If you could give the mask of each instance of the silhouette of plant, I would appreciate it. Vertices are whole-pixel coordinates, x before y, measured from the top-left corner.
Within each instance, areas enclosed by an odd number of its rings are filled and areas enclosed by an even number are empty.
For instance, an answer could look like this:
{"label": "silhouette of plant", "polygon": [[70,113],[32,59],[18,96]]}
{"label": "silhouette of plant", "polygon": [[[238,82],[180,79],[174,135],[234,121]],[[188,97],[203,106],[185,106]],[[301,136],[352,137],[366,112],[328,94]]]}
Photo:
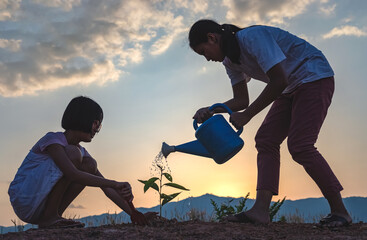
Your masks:
{"label": "silhouette of plant", "polygon": [[270,221],[272,222],[275,216],[280,209],[280,208],[283,204],[285,200],[285,196],[281,201],[279,200],[276,202],[275,202],[271,205],[269,209]]}
{"label": "silhouette of plant", "polygon": [[216,219],[220,221],[226,216],[239,213],[243,211],[246,211],[245,205],[247,200],[249,196],[249,192],[245,197],[245,198],[240,200],[237,206],[236,204],[234,207],[230,205],[234,199],[229,200],[228,203],[222,203],[220,207],[218,207],[218,204],[212,199],[210,199],[211,203],[211,204],[213,207],[216,215]]}
{"label": "silhouette of plant", "polygon": [[[173,180],[172,175],[164,171],[167,169],[169,170],[168,166],[165,166],[162,161],[163,155],[161,152],[156,156],[154,163],[153,161],[153,166],[156,170],[156,172],[158,172],[159,177],[153,177],[148,180],[137,180],[140,182],[144,184],[144,193],[150,188],[156,190],[159,194],[160,216],[162,216],[162,207],[166,204],[171,201],[181,193],[182,192],[179,192],[168,195],[162,192],[162,188],[166,186],[186,191],[190,191],[181,185],[172,182]],[[170,182],[167,183],[163,183],[164,181],[163,176]],[[156,182],[158,179],[159,185]]]}
{"label": "silhouette of plant", "polygon": [[[213,207],[216,215],[216,219],[220,221],[225,217],[229,215],[237,214],[247,210],[247,206],[246,208],[245,205],[250,193],[248,193],[245,197],[245,198],[240,200],[238,204],[234,206],[234,207],[230,205],[231,203],[234,199],[229,200],[228,203],[222,203],[220,207],[218,207],[218,205],[215,201],[211,199],[211,204]],[[279,211],[285,200],[285,196],[281,201],[279,199],[278,201],[273,203],[269,208],[270,221],[273,221],[274,218],[278,211]]]}

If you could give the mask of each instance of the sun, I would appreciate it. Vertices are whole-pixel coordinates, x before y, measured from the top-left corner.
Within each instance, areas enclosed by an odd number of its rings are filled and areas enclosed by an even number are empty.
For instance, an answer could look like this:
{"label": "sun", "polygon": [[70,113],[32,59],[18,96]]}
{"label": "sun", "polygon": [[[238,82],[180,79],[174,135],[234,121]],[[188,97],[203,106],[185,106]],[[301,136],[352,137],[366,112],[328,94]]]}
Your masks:
{"label": "sun", "polygon": [[226,196],[233,197],[243,197],[250,191],[247,191],[245,190],[249,188],[245,188],[242,184],[238,184],[228,183],[229,182],[225,183],[217,184],[214,186],[212,186],[209,188],[211,193],[215,195],[219,196],[228,197]]}

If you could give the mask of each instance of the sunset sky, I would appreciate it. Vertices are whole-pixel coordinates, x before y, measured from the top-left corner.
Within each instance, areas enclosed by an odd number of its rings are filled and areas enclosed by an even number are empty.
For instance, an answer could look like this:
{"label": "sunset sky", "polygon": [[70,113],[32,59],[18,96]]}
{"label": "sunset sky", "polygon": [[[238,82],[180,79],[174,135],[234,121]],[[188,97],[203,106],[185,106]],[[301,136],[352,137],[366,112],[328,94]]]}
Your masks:
{"label": "sunset sky", "polygon": [[[362,0],[141,0],[0,0],[0,130],[0,225],[9,226],[16,217],[11,207],[7,190],[18,168],[32,146],[49,131],[61,131],[61,117],[69,101],[74,97],[81,95],[89,96],[100,104],[104,111],[104,118],[102,130],[91,143],[82,144],[97,161],[100,170],[105,177],[116,180],[130,182],[135,196],[134,204],[138,207],[151,207],[158,204],[158,195],[151,190],[144,194],[143,185],[136,180],[151,178],[150,165],[159,152],[163,141],[175,145],[194,140],[194,130],[192,126],[192,115],[201,107],[228,100],[232,97],[231,84],[221,63],[208,62],[189,48],[187,38],[189,28],[197,20],[203,18],[215,19],[220,23],[232,23],[242,27],[254,24],[264,24],[280,27],[309,41],[325,54],[335,72],[336,88],[332,104],[318,140],[317,147],[327,160],[344,187],[342,197],[357,196],[367,197],[367,160],[366,153],[367,133],[366,80],[367,56],[367,1]],[[167,159],[175,182],[187,187],[190,191],[182,193],[176,200],[210,193],[221,196],[241,197],[250,192],[250,198],[254,198],[256,193],[256,153],[254,137],[267,111],[263,110],[245,127],[241,136],[245,142],[244,148],[232,159],[223,165],[218,165],[211,159],[176,153],[171,154]],[[280,189],[278,198],[297,199],[322,196],[319,190],[300,165],[292,160],[284,142],[281,152],[281,166]],[[66,212],[66,216],[83,216],[120,211],[98,188],[87,188]],[[266,85],[252,79],[249,84],[250,99],[254,100]]]}

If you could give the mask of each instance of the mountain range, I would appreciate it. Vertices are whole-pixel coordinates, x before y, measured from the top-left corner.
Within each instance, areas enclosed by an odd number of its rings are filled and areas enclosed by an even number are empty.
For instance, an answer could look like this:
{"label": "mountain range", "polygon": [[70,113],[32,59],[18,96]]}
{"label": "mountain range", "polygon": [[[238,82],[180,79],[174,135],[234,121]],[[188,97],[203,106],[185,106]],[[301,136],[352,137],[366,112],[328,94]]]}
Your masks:
{"label": "mountain range", "polygon": [[[243,198],[221,197],[210,194],[206,194],[198,197],[191,197],[175,202],[170,202],[163,206],[162,211],[162,216],[169,219],[175,218],[179,221],[183,221],[188,220],[194,216],[206,221],[215,220],[215,215],[214,208],[211,203],[211,199],[220,207],[222,204],[234,206],[238,205]],[[289,221],[297,222],[312,223],[318,222],[321,217],[327,215],[330,211],[326,198],[306,198],[308,199],[292,200],[285,200],[274,220],[277,221],[283,216]],[[343,199],[345,205],[352,217],[354,222],[367,222],[367,197],[349,197]],[[129,222],[129,216],[124,212],[116,214],[107,214],[109,213],[84,217],[79,220],[85,223],[87,227],[90,226],[97,226],[116,223]],[[30,223],[23,226],[18,226],[18,230],[15,226],[6,227],[0,226],[0,232],[3,234],[9,232],[19,231],[19,227],[25,230],[34,227]],[[159,205],[151,208],[136,208],[142,212],[159,212]],[[245,207],[250,209],[254,203],[254,199],[247,199]]]}

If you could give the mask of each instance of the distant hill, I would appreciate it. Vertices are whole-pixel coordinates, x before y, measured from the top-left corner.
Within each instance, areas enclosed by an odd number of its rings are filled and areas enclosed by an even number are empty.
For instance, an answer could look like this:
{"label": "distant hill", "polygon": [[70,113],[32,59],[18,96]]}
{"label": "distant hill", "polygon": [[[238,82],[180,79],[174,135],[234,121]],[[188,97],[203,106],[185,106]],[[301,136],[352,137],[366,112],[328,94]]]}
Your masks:
{"label": "distant hill", "polygon": [[[210,202],[211,199],[215,201],[219,206],[223,203],[226,204],[233,199],[231,203],[232,206],[237,205],[242,198],[221,197],[210,194],[206,194],[201,196],[188,198],[175,202],[170,202],[164,206],[162,215],[168,219],[177,218],[179,221],[188,220],[188,213],[193,209],[204,215],[206,219],[215,218],[214,209]],[[321,217],[327,215],[329,211],[327,200],[323,198],[306,198],[308,199],[293,200],[286,200],[275,218],[275,222],[282,216],[294,219],[298,217],[306,223],[318,222]],[[367,222],[367,197],[349,197],[343,199],[346,207],[352,216],[354,222]],[[85,226],[97,226],[115,222],[115,223],[128,222],[129,218],[127,214],[123,212],[116,214],[104,214],[85,217],[79,220],[87,224]],[[138,208],[138,210],[144,213],[151,211],[159,212],[159,206],[151,208]],[[1,233],[14,232],[16,227],[12,226],[13,227],[1,227]],[[254,203],[254,199],[248,199],[246,203],[246,208],[251,208]],[[28,224],[24,226],[24,231],[32,227],[32,225]]]}

